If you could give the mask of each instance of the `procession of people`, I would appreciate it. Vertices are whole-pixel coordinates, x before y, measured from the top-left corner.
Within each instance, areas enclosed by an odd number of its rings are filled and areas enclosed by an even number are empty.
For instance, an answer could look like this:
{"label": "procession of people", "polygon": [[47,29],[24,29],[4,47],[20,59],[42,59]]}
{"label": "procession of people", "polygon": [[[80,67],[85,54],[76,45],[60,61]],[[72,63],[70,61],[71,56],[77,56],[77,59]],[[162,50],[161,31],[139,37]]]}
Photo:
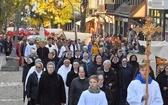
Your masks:
{"label": "procession of people", "polygon": [[[100,36],[92,35],[91,40],[88,44],[83,41],[72,39],[56,38],[52,36],[49,36],[47,42],[43,41],[38,42],[34,39],[29,39],[26,37],[19,37],[18,45],[16,49],[17,55],[19,58],[19,65],[23,67],[23,73],[22,77],[23,87],[23,97],[24,101],[28,101],[28,105],[145,105],[145,101],[148,100],[148,105],[168,105],[168,66],[164,65],[164,69],[156,77],[151,67],[148,79],[149,77],[149,94],[145,94],[146,74],[146,63],[138,62],[138,57],[135,55],[138,51],[136,45],[138,45],[137,41],[132,42],[133,46],[132,49],[136,49],[136,53],[128,58],[130,41],[128,42],[127,38],[121,38],[118,36],[108,36],[104,37]],[[10,54],[12,49],[13,41],[12,37],[8,36],[4,36],[1,38],[2,43],[1,52],[4,52],[8,57]]]}

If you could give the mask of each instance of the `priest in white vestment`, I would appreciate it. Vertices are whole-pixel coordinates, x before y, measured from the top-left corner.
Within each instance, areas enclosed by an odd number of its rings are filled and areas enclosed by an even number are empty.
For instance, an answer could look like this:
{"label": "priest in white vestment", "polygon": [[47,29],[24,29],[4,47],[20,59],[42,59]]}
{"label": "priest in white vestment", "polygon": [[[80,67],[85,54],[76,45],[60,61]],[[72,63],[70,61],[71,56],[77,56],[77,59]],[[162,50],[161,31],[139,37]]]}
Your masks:
{"label": "priest in white vestment", "polygon": [[127,89],[127,101],[129,104],[130,105],[145,105],[145,101],[148,100],[148,105],[163,105],[163,102],[160,90],[158,83],[149,76],[148,79],[149,77],[148,86],[149,86],[148,89],[148,94],[146,94],[146,79],[145,81],[146,75],[146,64],[142,64],[141,66],[140,64],[140,68],[139,72],[141,72],[136,76],[135,80],[132,81],[129,85]]}

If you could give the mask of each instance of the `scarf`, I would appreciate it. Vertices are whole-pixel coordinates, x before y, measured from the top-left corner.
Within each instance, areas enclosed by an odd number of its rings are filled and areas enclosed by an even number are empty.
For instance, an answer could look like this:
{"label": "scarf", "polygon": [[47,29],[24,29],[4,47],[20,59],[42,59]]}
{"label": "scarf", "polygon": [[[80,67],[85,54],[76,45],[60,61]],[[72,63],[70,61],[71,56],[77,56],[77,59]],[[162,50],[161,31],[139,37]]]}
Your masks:
{"label": "scarf", "polygon": [[[142,84],[146,84],[146,80],[143,78],[142,78],[141,74],[137,74],[136,78],[135,79],[140,81]],[[149,75],[148,80],[148,84],[151,84],[152,80],[152,79]]]}
{"label": "scarf", "polygon": [[88,60],[84,59],[81,60],[85,63],[89,63],[90,62],[89,58]]}
{"label": "scarf", "polygon": [[100,88],[98,86],[96,90],[93,90],[89,85],[89,89],[88,89],[90,93],[100,93]]}
{"label": "scarf", "polygon": [[41,77],[42,71],[38,73],[39,72],[35,71],[37,75],[38,81],[38,83]]}

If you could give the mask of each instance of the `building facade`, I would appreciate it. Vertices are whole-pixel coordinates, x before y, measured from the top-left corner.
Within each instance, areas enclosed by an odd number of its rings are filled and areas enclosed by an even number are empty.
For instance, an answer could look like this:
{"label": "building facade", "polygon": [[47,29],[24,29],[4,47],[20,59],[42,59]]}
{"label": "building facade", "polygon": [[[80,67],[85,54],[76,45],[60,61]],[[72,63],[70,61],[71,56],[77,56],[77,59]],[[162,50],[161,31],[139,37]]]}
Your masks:
{"label": "building facade", "polygon": [[156,25],[154,26],[161,26],[163,29],[162,33],[158,33],[154,34],[157,36],[158,34],[158,40],[164,40],[168,41],[168,0],[148,0],[148,2],[149,14],[152,19],[154,24]]}

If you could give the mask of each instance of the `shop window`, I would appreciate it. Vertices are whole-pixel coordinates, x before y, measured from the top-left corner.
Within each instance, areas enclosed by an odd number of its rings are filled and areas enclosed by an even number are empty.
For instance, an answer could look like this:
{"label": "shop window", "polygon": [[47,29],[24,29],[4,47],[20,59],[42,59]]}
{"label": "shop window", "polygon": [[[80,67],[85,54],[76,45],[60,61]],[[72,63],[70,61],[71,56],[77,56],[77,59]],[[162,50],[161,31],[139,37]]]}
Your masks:
{"label": "shop window", "polygon": [[150,13],[153,18],[153,10],[151,10]]}
{"label": "shop window", "polygon": [[160,11],[157,11],[157,17],[160,17]]}

